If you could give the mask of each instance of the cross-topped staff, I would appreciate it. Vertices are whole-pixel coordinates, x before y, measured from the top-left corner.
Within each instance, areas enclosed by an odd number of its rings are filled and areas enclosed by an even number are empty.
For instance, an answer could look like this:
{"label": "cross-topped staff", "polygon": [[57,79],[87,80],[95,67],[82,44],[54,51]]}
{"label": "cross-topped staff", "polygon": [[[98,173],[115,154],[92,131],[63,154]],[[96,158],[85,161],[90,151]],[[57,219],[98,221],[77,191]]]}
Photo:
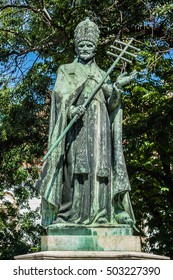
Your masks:
{"label": "cross-topped staff", "polygon": [[[111,73],[120,60],[120,59],[124,60],[129,63],[131,63],[132,62],[128,59],[123,57],[123,55],[127,54],[133,57],[135,57],[138,55],[128,52],[127,49],[130,48],[136,51],[139,51],[139,49],[131,45],[134,39],[135,38],[131,38],[129,42],[127,44],[123,42],[115,40],[117,41],[114,41],[126,47],[123,48],[125,49],[121,49],[117,47],[113,46],[110,47],[112,48],[122,52],[118,55],[111,52],[106,52],[109,54],[113,56],[113,57],[117,57],[116,59],[108,70],[103,77],[100,82],[93,91],[91,95],[88,98],[83,105],[84,110],[86,110],[87,106],[89,105],[91,101],[100,89],[107,78]],[[44,157],[43,156],[43,161],[45,161],[56,147],[60,142],[73,125],[78,119],[81,115],[80,115],[76,113],[67,126],[62,133],[55,142]]]}

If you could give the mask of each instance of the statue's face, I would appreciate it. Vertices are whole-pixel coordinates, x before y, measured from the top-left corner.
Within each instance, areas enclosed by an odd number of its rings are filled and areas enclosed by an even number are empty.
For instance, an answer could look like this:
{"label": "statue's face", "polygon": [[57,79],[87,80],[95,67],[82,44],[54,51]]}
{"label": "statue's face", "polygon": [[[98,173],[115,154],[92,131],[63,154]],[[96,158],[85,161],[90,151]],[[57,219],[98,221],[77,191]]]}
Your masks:
{"label": "statue's face", "polygon": [[77,49],[77,53],[80,59],[84,61],[85,62],[89,61],[95,56],[95,52],[96,48],[95,44],[89,41],[82,41],[78,44]]}

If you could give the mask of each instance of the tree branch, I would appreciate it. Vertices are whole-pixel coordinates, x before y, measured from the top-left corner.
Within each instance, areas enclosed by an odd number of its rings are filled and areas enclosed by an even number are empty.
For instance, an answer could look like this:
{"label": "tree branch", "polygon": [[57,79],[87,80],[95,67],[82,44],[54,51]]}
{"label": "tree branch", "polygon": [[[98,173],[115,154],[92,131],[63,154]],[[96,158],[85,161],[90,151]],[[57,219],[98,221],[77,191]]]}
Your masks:
{"label": "tree branch", "polygon": [[18,32],[14,31],[16,30],[8,29],[2,29],[4,28],[0,29],[2,32],[6,32],[9,33],[17,35],[15,36],[20,36],[21,39],[21,36],[23,40],[31,47],[32,47],[32,44],[30,40],[24,37],[22,33]]}
{"label": "tree branch", "polygon": [[[50,26],[52,25],[52,19],[49,14],[47,10],[44,5],[43,9],[38,9],[34,7],[29,4],[25,5],[19,5],[11,4],[7,4],[9,5],[0,6],[0,11],[2,11],[9,8],[22,9],[24,9],[32,11],[37,14],[40,14],[46,23]],[[27,3],[29,3],[28,0]]]}
{"label": "tree branch", "polygon": [[28,49],[22,49],[18,51],[13,51],[9,54],[11,55],[16,54],[19,56],[25,55],[26,54],[30,52],[40,51],[47,48],[47,49],[52,45],[54,44],[51,42],[47,43],[46,45],[38,46],[33,47]]}

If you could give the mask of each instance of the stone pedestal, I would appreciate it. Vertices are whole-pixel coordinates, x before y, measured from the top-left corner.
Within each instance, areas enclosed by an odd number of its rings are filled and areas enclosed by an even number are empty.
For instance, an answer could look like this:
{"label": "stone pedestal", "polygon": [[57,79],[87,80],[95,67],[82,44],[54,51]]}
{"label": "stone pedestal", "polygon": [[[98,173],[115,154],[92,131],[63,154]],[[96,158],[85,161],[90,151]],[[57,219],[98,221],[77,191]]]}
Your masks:
{"label": "stone pedestal", "polygon": [[15,257],[16,260],[169,260],[169,258],[164,256],[157,255],[139,252],[126,252],[98,251],[49,251],[45,251],[36,253],[31,254],[21,255]]}
{"label": "stone pedestal", "polygon": [[141,247],[140,238],[136,236],[81,236],[44,236],[41,240],[41,247],[42,251],[130,251],[141,252]]}
{"label": "stone pedestal", "polygon": [[58,225],[48,228],[47,236],[43,236],[41,239],[41,252],[36,253],[17,256],[14,258],[17,260],[85,260],[83,259],[92,260],[150,260],[148,259],[157,260],[163,260],[169,259],[168,257],[144,253],[141,252],[141,241],[139,236],[132,236],[133,233],[131,227],[126,225],[105,227],[104,226],[94,227],[80,226],[74,227]]}
{"label": "stone pedestal", "polygon": [[76,227],[57,227],[59,226],[53,227],[49,227],[48,231],[48,235],[41,238],[41,250],[44,251],[128,251],[141,252],[141,246],[140,237],[136,236],[132,236],[132,231],[131,227],[126,225],[127,226],[93,227],[80,226]]}

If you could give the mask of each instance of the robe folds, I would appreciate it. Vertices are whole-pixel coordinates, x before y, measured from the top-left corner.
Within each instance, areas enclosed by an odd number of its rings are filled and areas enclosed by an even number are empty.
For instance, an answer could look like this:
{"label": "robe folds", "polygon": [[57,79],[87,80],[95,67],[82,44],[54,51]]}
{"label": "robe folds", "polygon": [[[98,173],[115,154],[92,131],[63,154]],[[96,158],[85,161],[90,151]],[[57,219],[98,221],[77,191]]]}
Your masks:
{"label": "robe folds", "polygon": [[[85,113],[77,121],[47,159],[37,184],[39,186],[42,199],[42,225],[46,227],[55,222],[60,223],[81,224],[85,225],[100,224],[115,224],[116,209],[119,207],[125,210],[134,221],[134,216],[129,197],[130,185],[123,154],[122,143],[122,114],[121,103],[114,107],[112,102],[116,103],[116,93],[113,88],[109,77],[90,103]],[[48,149],[52,146],[68,124],[70,120],[70,110],[72,106],[76,107],[83,104],[90,95],[105,74],[96,64],[94,60],[90,65],[85,65],[76,60],[70,64],[63,65],[58,69],[56,83],[52,94],[49,133]]]}

